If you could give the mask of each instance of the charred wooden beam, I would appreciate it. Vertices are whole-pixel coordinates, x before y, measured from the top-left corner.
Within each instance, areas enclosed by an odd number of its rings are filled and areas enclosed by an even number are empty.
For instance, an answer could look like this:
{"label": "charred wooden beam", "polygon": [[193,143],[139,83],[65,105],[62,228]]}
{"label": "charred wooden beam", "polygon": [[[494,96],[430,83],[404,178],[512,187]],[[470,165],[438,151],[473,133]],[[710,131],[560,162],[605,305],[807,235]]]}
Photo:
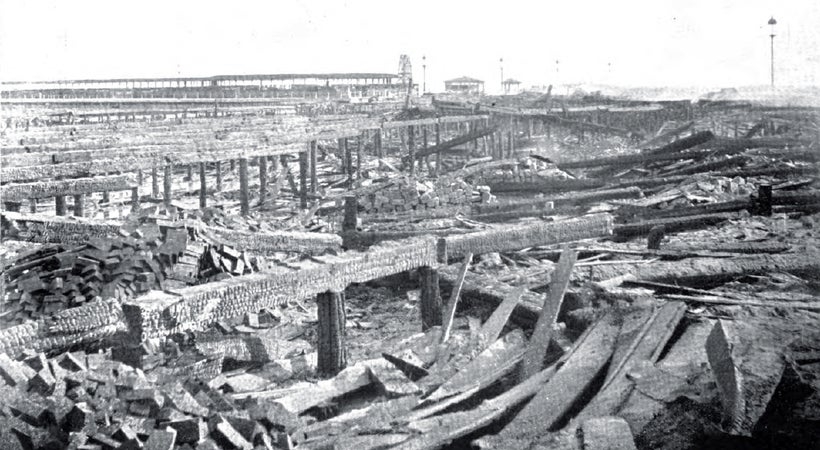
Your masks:
{"label": "charred wooden beam", "polygon": [[310,255],[316,255],[324,253],[330,250],[337,251],[341,248],[342,240],[338,235],[327,233],[295,232],[284,231],[270,232],[253,232],[216,227],[203,227],[201,229],[207,238],[241,251],[246,251],[261,255],[272,255],[283,252],[292,252]]}
{"label": "charred wooden beam", "polygon": [[516,226],[510,226],[471,233],[446,237],[447,258],[459,258],[469,253],[480,254],[484,253],[510,251],[535,246],[556,244],[584,239],[608,236],[612,231],[612,216],[605,214],[598,214],[560,221]]}
{"label": "charred wooden beam", "polygon": [[421,313],[422,331],[425,331],[434,326],[442,325],[442,301],[440,293],[438,269],[428,266],[424,266],[419,269],[420,291],[420,307]]}
{"label": "charred wooden beam", "polygon": [[657,154],[676,153],[710,141],[716,137],[711,131],[701,131],[684,138],[675,141],[659,148],[645,152],[647,154]]}
{"label": "charred wooden beam", "polygon": [[240,192],[240,208],[242,216],[246,216],[250,213],[249,192],[248,163],[247,158],[239,158],[239,170]]}
{"label": "charred wooden beam", "polygon": [[318,359],[317,372],[325,376],[334,376],[347,366],[346,332],[345,328],[346,320],[344,292],[328,291],[317,295],[318,317],[318,331],[317,344]]}
{"label": "charred wooden beam", "polygon": [[0,194],[4,200],[14,201],[35,198],[41,198],[62,195],[69,195],[88,194],[96,192],[119,191],[129,190],[138,185],[133,174],[125,174],[121,175],[103,176],[89,178],[69,179],[39,182],[6,184],[0,187]]}

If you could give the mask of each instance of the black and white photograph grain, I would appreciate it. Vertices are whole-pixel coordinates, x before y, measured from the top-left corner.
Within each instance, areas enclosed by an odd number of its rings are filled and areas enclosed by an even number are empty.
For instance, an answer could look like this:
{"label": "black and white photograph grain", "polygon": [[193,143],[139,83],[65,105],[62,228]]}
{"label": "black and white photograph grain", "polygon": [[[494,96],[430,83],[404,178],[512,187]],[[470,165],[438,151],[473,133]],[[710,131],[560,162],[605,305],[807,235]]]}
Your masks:
{"label": "black and white photograph grain", "polygon": [[816,0],[569,1],[369,0],[0,0],[0,450],[457,450],[820,449],[820,3]]}

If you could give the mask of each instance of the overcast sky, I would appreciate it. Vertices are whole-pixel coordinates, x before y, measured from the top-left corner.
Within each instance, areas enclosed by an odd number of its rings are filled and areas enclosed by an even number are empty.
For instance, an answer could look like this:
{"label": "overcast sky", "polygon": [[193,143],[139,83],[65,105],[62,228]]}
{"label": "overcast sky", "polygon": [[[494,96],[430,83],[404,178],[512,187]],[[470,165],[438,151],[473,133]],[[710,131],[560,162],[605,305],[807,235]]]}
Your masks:
{"label": "overcast sky", "polygon": [[543,0],[463,1],[423,0],[395,1],[243,0],[218,1],[143,0],[135,1],[93,0],[0,0],[0,80],[27,80],[133,77],[205,76],[223,74],[323,72],[397,72],[400,53],[410,55],[417,83],[422,84],[422,55],[426,55],[428,91],[443,91],[443,80],[465,75],[485,80],[488,92],[500,89],[499,58],[503,57],[504,76],[521,80],[526,85],[575,82],[602,83],[629,86],[697,86],[720,87],[767,84],[769,79],[769,16],[778,19],[775,42],[776,77],[779,85],[817,85],[820,81],[820,0],[578,0],[554,2]]}

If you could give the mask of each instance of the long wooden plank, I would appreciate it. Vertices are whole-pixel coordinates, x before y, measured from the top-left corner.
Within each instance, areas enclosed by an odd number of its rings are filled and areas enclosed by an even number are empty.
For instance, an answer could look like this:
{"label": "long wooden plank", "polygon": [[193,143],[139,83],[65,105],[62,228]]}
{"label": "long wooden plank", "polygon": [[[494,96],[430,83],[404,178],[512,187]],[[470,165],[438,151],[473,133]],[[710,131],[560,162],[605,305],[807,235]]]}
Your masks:
{"label": "long wooden plank", "polygon": [[532,335],[521,368],[522,378],[527,378],[542,369],[544,360],[552,335],[552,331],[563,302],[564,295],[569,284],[573,268],[577,259],[577,251],[569,249],[562,252],[555,270],[552,276],[548,293]]}
{"label": "long wooden plank", "polygon": [[15,201],[19,200],[52,197],[58,195],[70,195],[87,194],[96,192],[128,190],[137,186],[135,174],[124,174],[116,175],[40,182],[7,184],[0,187],[0,195],[5,201],[10,200]]}
{"label": "long wooden plank", "polygon": [[468,253],[465,257],[459,273],[458,279],[453,287],[447,309],[444,314],[442,322],[442,335],[441,342],[446,343],[449,338],[450,333],[455,316],[457,305],[464,282],[465,276],[470,265],[473,255],[472,253]]}
{"label": "long wooden plank", "polygon": [[620,327],[615,316],[611,312],[596,325],[596,330],[578,349],[513,420],[498,434],[490,440],[501,445],[496,448],[517,448],[517,446],[508,446],[510,441],[535,439],[552,430],[559,424],[582,397],[583,393],[604,368],[611,357]]}

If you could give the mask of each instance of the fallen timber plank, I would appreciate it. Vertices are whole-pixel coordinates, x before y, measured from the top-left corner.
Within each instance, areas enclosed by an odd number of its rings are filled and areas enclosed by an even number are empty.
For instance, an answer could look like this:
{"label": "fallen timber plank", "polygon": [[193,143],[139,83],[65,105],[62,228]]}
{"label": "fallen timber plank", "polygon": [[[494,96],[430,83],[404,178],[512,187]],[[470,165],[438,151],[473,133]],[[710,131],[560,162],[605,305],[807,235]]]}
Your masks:
{"label": "fallen timber plank", "polygon": [[155,167],[162,167],[169,163],[187,165],[192,164],[225,161],[242,157],[249,158],[290,154],[294,154],[306,151],[306,146],[302,144],[289,144],[275,146],[214,151],[186,152],[166,152],[158,151],[147,154],[139,154],[135,155],[130,152],[122,153],[111,159],[106,159],[38,166],[16,167],[5,167],[0,170],[0,179],[7,181],[21,181],[60,177],[71,178],[82,177],[101,174],[109,172],[126,172],[140,170],[149,170]]}
{"label": "fallen timber plank", "polygon": [[580,422],[597,417],[616,415],[634,388],[634,384],[626,375],[644,361],[656,363],[661,353],[686,311],[686,305],[681,302],[668,302],[655,309],[631,344],[625,355],[618,360],[613,360],[613,365],[610,369],[603,387],[574,420]]}
{"label": "fallen timber plank", "polygon": [[201,229],[207,237],[228,245],[236,250],[247,251],[263,255],[271,255],[278,252],[296,252],[313,255],[324,253],[329,250],[340,250],[342,243],[342,238],[336,234],[324,233],[278,231],[274,233],[268,232],[252,232],[215,227],[203,226]]}
{"label": "fallen timber plank", "polygon": [[2,225],[3,236],[23,241],[42,243],[52,243],[72,245],[86,244],[90,238],[110,236],[116,234],[121,226],[121,222],[76,217],[54,216],[43,214],[25,214],[10,212],[3,212],[0,218]]}
{"label": "fallen timber plank", "polygon": [[443,313],[442,322],[442,329],[441,344],[446,343],[449,337],[455,316],[458,302],[464,282],[465,276],[470,266],[473,255],[472,253],[468,253],[465,257],[456,280],[451,291],[450,299],[447,305],[447,310]]}
{"label": "fallen timber plank", "polygon": [[446,259],[459,258],[469,253],[481,254],[485,253],[511,251],[534,246],[555,244],[585,239],[603,237],[611,234],[613,217],[608,214],[596,214],[577,218],[552,222],[543,222],[518,226],[490,229],[477,232],[445,237],[446,249]]}
{"label": "fallen timber plank", "polygon": [[558,164],[558,168],[563,170],[570,169],[589,168],[607,166],[622,166],[644,164],[652,162],[688,159],[697,159],[705,157],[710,153],[703,150],[697,151],[689,150],[691,151],[673,153],[653,154],[648,155],[643,153],[606,157],[583,160],[560,162]]}
{"label": "fallen timber plank", "polygon": [[620,326],[611,312],[594,325],[595,329],[557,371],[553,377],[543,385],[535,396],[499,434],[481,439],[483,443],[491,443],[498,448],[523,448],[512,444],[528,442],[534,440],[559,426],[567,414],[583,396],[591,383],[602,371],[611,358]]}
{"label": "fallen timber plank", "polygon": [[[692,175],[676,175],[663,177],[639,178],[629,178],[610,181],[605,179],[591,178],[558,180],[547,179],[542,181],[524,182],[518,182],[490,183],[491,191],[495,193],[502,192],[540,192],[550,194],[557,192],[596,189],[607,187],[613,188],[624,187],[650,188],[664,185],[681,183],[694,180]],[[778,177],[795,176],[817,176],[817,169],[813,166],[792,166],[790,167],[769,167],[708,172],[697,174],[696,177],[720,177],[733,178],[737,176],[745,177],[766,176]]]}
{"label": "fallen timber plank", "polygon": [[542,369],[549,345],[551,340],[552,332],[562,305],[565,293],[568,286],[573,268],[577,259],[577,251],[568,249],[563,251],[550,281],[549,290],[538,319],[536,323],[520,370],[521,378],[525,379],[533,375]]}
{"label": "fallen timber plank", "polygon": [[614,189],[591,191],[575,192],[541,198],[523,200],[507,201],[503,201],[496,203],[478,204],[472,205],[471,214],[477,215],[516,211],[522,209],[528,209],[535,210],[543,208],[551,203],[555,207],[586,204],[616,199],[632,199],[639,198],[642,194],[641,190],[636,187],[627,187]]}
{"label": "fallen timber plank", "polygon": [[361,283],[425,266],[438,266],[438,244],[435,238],[425,237],[384,243],[370,248],[367,252],[348,251],[337,256],[329,255],[317,256],[297,264],[298,270],[279,267],[271,270],[206,284],[179,289],[173,293],[156,292],[124,303],[123,308],[135,339],[161,338],[177,332],[201,329],[217,321],[284,304],[295,299],[306,299],[327,291],[342,292],[351,283]]}
{"label": "fallen timber plank", "polygon": [[678,135],[687,131],[694,126],[695,121],[690,121],[674,129],[665,132],[659,135],[641,143],[636,146],[642,148],[649,148],[659,144],[666,141],[670,138]]}
{"label": "fallen timber plank", "polygon": [[718,386],[723,406],[726,431],[732,435],[751,436],[754,427],[764,412],[781,378],[786,364],[783,353],[786,343],[773,331],[764,326],[749,323],[718,320],[706,341],[707,356]]}
{"label": "fallen timber plank", "polygon": [[[483,302],[495,306],[502,304],[505,298],[512,296],[516,288],[510,284],[499,282],[496,277],[468,272],[465,279],[462,295],[466,300]],[[515,305],[511,317],[513,321],[521,326],[532,326],[536,321],[540,313],[544,300],[544,296],[526,289],[522,294],[519,301]],[[446,266],[439,269],[439,274],[442,288],[449,289],[455,283],[457,275],[455,266]]]}
{"label": "fallen timber plank", "polygon": [[730,167],[742,167],[752,159],[750,157],[743,155],[732,156],[732,157],[717,159],[712,161],[707,161],[697,164],[688,165],[675,169],[663,172],[662,175],[688,175],[705,172],[713,171]]}
{"label": "fallen timber plank", "polygon": [[451,377],[424,399],[425,402],[436,402],[451,396],[478,389],[488,386],[503,375],[512,371],[518,361],[520,361],[524,354],[526,342],[523,332],[517,329],[496,340],[474,358],[464,365]]}
{"label": "fallen timber plank", "polygon": [[0,187],[0,196],[5,200],[16,200],[33,199],[63,195],[71,195],[86,194],[98,192],[117,191],[127,190],[137,187],[136,177],[132,174],[125,174],[121,175],[103,176],[96,177],[27,183],[11,184],[6,184]]}
{"label": "fallen timber plank", "polygon": [[[684,138],[680,139],[656,149],[645,151],[644,154],[653,154],[674,153],[679,152],[710,141],[716,137],[712,132],[707,130],[708,131],[701,131]],[[694,123],[692,122],[682,127],[684,130],[692,125]],[[673,135],[678,133],[678,130],[672,130]]]}
{"label": "fallen timber plank", "polygon": [[745,255],[732,258],[691,258],[679,261],[666,262],[662,261],[650,264],[630,266],[628,269],[611,266],[593,266],[577,271],[576,275],[588,277],[592,281],[600,281],[614,278],[622,274],[627,270],[640,280],[652,281],[698,287],[723,283],[744,275],[756,275],[774,272],[786,272],[807,276],[811,279],[817,279],[820,272],[820,255],[810,252],[802,254],[775,254]]}
{"label": "fallen timber plank", "polygon": [[613,230],[614,239],[621,240],[648,235],[653,228],[660,225],[664,226],[666,232],[670,232],[697,229],[717,224],[729,220],[738,218],[738,214],[726,213],[715,213],[690,216],[656,219],[641,221],[633,223],[623,224],[616,225]]}
{"label": "fallen timber plank", "polygon": [[485,128],[472,132],[424,149],[417,150],[415,153],[415,158],[420,159],[455,147],[489,135],[497,131],[497,127],[488,127],[490,128]]}
{"label": "fallen timber plank", "polygon": [[74,345],[99,341],[106,338],[114,336],[126,330],[122,309],[117,302],[96,301],[88,304],[62,311],[54,315],[7,328],[0,331],[0,354],[7,354],[12,357],[16,357],[26,349],[47,353],[67,348]]}

